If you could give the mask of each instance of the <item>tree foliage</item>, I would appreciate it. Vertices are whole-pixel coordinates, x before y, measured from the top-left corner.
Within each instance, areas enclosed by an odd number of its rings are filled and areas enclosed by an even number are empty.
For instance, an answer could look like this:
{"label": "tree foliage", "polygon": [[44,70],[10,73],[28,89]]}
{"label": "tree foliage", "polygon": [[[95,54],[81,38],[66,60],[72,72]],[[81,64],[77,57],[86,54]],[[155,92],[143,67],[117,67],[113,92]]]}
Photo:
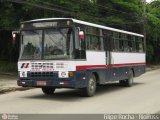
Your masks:
{"label": "tree foliage", "polygon": [[151,3],[147,5],[147,18],[148,16],[147,23],[147,54],[148,52],[147,57],[148,55],[147,59],[149,62],[160,63],[160,53],[159,55],[160,49],[160,29],[159,31],[160,25],[160,0],[156,0]]}
{"label": "tree foliage", "polygon": [[[12,2],[15,0],[0,0],[0,31],[9,30],[15,30],[19,28],[20,22],[32,19],[44,18],[53,17],[70,17],[91,22],[96,23],[129,31],[138,33],[143,34],[143,0],[87,0],[33,0],[18,0],[20,3]],[[146,25],[147,31],[147,57],[149,62],[160,62],[160,57],[155,59],[154,56],[158,53],[160,46],[160,29],[159,31],[160,25],[160,0],[156,0],[151,3],[147,5],[147,27]],[[2,47],[0,52],[1,58],[3,57],[2,52],[7,48],[6,45],[12,47],[12,45],[5,44],[4,48]],[[5,38],[0,37],[0,43],[4,43]],[[12,55],[13,53],[9,52],[8,54]]]}

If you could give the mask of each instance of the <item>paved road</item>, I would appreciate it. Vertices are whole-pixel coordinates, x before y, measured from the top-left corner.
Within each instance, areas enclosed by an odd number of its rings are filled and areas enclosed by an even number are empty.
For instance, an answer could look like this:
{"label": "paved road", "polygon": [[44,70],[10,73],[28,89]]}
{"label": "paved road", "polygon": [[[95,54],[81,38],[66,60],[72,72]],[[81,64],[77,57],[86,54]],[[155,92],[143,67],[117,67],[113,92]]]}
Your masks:
{"label": "paved road", "polygon": [[42,93],[40,89],[35,89],[24,91],[18,91],[0,95],[0,113],[103,113],[156,113],[160,113],[160,70],[156,70],[154,71],[148,72],[142,76],[135,79],[135,84],[133,87],[129,88],[121,87],[117,84],[112,84],[104,86],[98,87],[97,92],[95,96],[90,98],[82,97],[79,90],[74,90],[62,89],[56,90],[56,91],[55,95],[51,96],[47,96]]}

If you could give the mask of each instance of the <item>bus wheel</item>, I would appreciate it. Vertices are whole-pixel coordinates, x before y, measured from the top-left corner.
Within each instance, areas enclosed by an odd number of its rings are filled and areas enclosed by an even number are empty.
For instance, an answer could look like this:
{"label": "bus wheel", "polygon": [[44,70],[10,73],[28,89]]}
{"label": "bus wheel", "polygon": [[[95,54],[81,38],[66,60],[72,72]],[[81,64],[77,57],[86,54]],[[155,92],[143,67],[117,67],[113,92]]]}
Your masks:
{"label": "bus wheel", "polygon": [[131,87],[133,84],[134,80],[133,71],[131,69],[129,72],[128,79],[126,81],[126,85],[127,87]]}
{"label": "bus wheel", "polygon": [[49,87],[43,87],[42,89],[43,93],[47,95],[51,95],[54,94],[55,88]]}
{"label": "bus wheel", "polygon": [[120,80],[119,83],[121,86],[125,86],[130,87],[132,86],[134,81],[133,73],[130,69],[128,76],[128,79],[124,80]]}
{"label": "bus wheel", "polygon": [[90,77],[86,88],[83,89],[84,95],[88,97],[94,96],[94,95],[96,91],[96,78],[94,74],[92,74],[91,77]]}

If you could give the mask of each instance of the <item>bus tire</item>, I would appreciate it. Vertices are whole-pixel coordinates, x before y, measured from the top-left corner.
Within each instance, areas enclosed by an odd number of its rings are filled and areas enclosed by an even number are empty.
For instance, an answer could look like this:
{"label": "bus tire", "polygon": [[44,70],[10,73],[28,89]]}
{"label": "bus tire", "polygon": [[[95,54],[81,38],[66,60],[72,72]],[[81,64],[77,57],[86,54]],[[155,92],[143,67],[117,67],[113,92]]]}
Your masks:
{"label": "bus tire", "polygon": [[134,80],[133,72],[134,71],[130,70],[128,75],[128,79],[126,81],[126,86],[129,87],[133,86]]}
{"label": "bus tire", "polygon": [[51,87],[43,87],[42,90],[43,93],[47,95],[51,95],[54,94],[55,90],[55,88]]}
{"label": "bus tire", "polygon": [[87,87],[83,89],[83,94],[87,97],[89,97],[94,96],[94,95],[96,91],[96,78],[94,74],[92,74],[89,79],[87,85]]}
{"label": "bus tire", "polygon": [[133,71],[131,70],[130,70],[128,75],[128,79],[124,80],[120,80],[119,83],[121,86],[131,87],[133,85],[134,81]]}
{"label": "bus tire", "polygon": [[133,71],[131,69],[128,74],[128,78],[125,83],[126,86],[128,87],[132,87],[133,85],[134,78],[133,73]]}

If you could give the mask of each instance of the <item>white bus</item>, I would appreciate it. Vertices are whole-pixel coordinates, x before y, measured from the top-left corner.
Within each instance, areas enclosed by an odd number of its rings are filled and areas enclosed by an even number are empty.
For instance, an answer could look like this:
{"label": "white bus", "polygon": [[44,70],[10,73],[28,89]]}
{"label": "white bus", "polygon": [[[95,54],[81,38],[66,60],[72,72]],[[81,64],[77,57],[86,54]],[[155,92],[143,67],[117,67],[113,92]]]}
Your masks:
{"label": "white bus", "polygon": [[70,18],[48,18],[46,19],[39,19],[28,21],[21,23],[20,33],[21,39],[21,46],[20,55],[18,63],[19,80],[17,82],[19,86],[26,87],[34,87],[41,88],[44,94],[53,94],[56,88],[69,88],[82,89],[84,95],[89,96],[93,96],[95,93],[97,85],[106,84],[109,82],[118,81],[121,85],[126,86],[133,86],[133,78],[139,76],[145,72],[145,59],[144,36],[139,34],[125,31],[91,23],[83,21]]}

